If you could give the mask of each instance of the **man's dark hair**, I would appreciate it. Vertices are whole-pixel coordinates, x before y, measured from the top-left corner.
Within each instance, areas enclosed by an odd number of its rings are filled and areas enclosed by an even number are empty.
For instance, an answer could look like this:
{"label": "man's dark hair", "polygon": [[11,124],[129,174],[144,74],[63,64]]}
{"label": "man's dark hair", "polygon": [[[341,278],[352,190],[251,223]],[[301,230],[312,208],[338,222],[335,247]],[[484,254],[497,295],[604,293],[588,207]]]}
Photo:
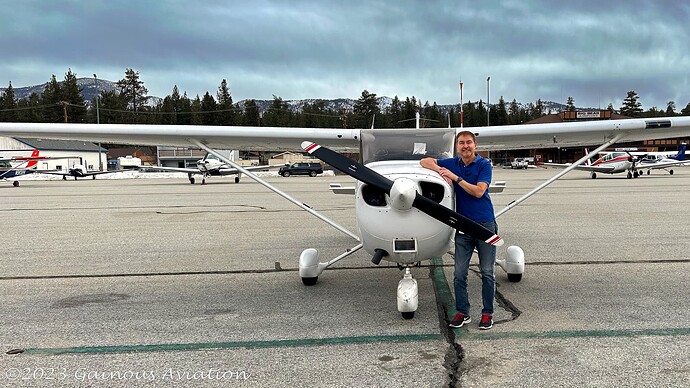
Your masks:
{"label": "man's dark hair", "polygon": [[455,141],[457,144],[457,139],[461,136],[471,136],[474,143],[476,144],[476,137],[474,133],[470,131],[467,130],[459,132],[456,136]]}

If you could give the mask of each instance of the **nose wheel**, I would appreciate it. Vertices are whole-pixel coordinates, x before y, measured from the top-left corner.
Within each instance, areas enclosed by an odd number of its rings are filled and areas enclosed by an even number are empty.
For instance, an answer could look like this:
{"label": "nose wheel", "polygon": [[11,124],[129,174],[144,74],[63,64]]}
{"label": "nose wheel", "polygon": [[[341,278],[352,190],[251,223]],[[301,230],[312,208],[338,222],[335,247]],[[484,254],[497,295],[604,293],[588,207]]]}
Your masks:
{"label": "nose wheel", "polygon": [[417,281],[412,276],[410,268],[406,266],[404,277],[399,281],[397,292],[397,303],[398,309],[404,319],[411,319],[413,318],[418,306],[418,288]]}

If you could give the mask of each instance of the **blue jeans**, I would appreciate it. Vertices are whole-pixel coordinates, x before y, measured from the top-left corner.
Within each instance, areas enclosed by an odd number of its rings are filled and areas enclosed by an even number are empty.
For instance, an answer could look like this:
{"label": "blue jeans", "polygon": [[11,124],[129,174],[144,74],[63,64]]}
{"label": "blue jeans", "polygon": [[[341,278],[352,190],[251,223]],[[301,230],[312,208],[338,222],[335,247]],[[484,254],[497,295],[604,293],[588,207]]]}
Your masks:
{"label": "blue jeans", "polygon": [[[476,239],[464,234],[455,233],[455,253],[454,286],[456,302],[456,311],[468,317],[470,310],[470,306],[467,289],[467,281],[470,261],[475,247],[478,253],[480,267],[482,278],[482,297],[483,305],[482,314],[493,314],[493,307],[495,295],[495,275],[496,247]],[[480,224],[497,234],[498,229],[498,225],[494,222],[486,222]]]}

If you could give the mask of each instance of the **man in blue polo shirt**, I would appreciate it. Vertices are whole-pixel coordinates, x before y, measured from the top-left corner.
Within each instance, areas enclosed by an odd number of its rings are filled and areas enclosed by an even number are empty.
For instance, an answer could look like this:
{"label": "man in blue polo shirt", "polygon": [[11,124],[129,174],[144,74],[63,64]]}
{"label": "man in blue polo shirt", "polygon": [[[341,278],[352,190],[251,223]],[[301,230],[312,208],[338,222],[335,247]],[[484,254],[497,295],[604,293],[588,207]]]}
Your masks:
{"label": "man in blue polo shirt", "polygon": [[[488,160],[475,153],[476,145],[476,137],[471,131],[462,131],[456,137],[457,157],[444,159],[425,158],[420,161],[421,166],[437,172],[450,184],[454,186],[456,198],[456,211],[497,234],[497,227],[493,207],[488,190],[492,177],[492,166]],[[456,317],[449,323],[450,327],[460,327],[472,321],[469,314],[470,306],[467,290],[467,280],[470,260],[475,247],[478,253],[482,279],[482,297],[483,303],[482,314],[479,329],[489,330],[493,324],[493,307],[495,295],[495,276],[494,271],[496,256],[496,247],[485,242],[461,233],[455,233],[455,253],[454,286],[456,302]]]}

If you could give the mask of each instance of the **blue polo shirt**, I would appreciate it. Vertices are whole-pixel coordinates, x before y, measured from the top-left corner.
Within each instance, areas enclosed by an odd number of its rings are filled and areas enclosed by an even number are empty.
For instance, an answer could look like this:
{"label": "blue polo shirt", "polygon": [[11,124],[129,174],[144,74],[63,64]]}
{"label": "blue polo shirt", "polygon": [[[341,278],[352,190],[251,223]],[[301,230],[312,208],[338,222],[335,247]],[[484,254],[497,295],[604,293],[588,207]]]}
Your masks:
{"label": "blue polo shirt", "polygon": [[[488,187],[481,198],[477,198],[469,194],[456,183],[453,182],[456,198],[456,211],[461,214],[478,223],[485,222],[495,221],[494,210],[489,194]],[[488,186],[492,179],[492,167],[489,161],[477,154],[474,160],[469,165],[465,165],[461,158],[457,157],[437,160],[438,165],[451,171],[469,183],[476,185],[479,182],[485,182]]]}

